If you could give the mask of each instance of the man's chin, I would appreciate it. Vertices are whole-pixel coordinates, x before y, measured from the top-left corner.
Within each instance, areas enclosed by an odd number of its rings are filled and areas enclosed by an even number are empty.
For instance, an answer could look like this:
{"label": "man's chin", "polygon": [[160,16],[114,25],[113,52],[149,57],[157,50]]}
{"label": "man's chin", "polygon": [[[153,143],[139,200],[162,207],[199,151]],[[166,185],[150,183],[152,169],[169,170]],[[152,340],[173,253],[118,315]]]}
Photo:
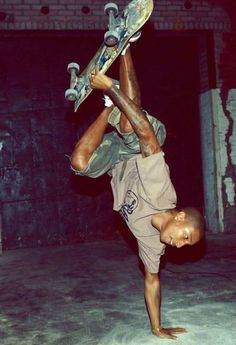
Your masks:
{"label": "man's chin", "polygon": [[164,236],[160,236],[160,240],[163,244],[167,244],[169,243],[165,240],[166,239],[162,237]]}

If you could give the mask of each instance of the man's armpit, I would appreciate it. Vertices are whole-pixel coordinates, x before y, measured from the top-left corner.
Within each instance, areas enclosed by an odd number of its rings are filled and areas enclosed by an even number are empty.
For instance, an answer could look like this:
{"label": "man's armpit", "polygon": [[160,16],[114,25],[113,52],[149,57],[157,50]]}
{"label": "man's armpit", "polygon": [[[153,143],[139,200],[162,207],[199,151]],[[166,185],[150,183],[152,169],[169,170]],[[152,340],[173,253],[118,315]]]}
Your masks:
{"label": "man's armpit", "polygon": [[155,146],[150,143],[148,143],[146,144],[141,142],[140,144],[141,150],[142,153],[144,157],[147,157],[153,154],[160,152],[160,151],[159,147]]}

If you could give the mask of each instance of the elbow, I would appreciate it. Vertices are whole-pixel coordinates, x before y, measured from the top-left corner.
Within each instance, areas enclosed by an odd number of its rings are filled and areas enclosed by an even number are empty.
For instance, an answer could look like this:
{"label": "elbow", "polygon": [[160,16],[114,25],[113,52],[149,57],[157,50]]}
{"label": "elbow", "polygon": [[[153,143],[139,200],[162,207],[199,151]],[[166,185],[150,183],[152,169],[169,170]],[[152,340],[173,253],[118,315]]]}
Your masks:
{"label": "elbow", "polygon": [[71,160],[71,168],[72,166],[73,170],[80,171],[85,171],[88,166],[88,161],[84,155],[72,153]]}
{"label": "elbow", "polygon": [[153,133],[153,129],[149,122],[143,121],[142,124],[138,130],[139,134],[139,137],[145,139],[149,138]]}

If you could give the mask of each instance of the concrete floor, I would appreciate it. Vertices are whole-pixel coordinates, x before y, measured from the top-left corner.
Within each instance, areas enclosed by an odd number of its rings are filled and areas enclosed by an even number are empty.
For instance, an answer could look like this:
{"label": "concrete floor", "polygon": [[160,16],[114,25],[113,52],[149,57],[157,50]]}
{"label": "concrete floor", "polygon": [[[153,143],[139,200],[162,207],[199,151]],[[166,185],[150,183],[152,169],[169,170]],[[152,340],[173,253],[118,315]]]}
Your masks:
{"label": "concrete floor", "polygon": [[[0,345],[122,345],[136,345],[173,344],[173,340],[162,340],[151,334],[143,297],[143,275],[139,267],[137,257],[125,240],[89,243],[69,246],[14,250],[3,253],[0,259]],[[166,259],[161,271],[161,277],[163,290],[162,321],[164,326],[178,326],[187,327],[188,333],[178,337],[177,343],[187,345],[236,345],[236,289],[236,235],[212,235],[207,237],[206,249],[202,247],[192,257],[189,251],[167,252]]]}

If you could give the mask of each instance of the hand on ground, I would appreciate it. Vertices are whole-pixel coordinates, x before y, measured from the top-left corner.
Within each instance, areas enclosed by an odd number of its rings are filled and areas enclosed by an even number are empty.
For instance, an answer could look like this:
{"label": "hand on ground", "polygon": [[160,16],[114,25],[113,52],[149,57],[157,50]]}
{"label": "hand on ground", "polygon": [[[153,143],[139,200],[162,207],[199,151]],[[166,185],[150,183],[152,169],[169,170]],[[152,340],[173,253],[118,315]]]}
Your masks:
{"label": "hand on ground", "polygon": [[98,68],[91,73],[90,79],[89,77],[91,87],[94,89],[99,89],[105,91],[111,88],[113,84],[113,80],[112,79],[108,77],[104,74],[98,71]]}
{"label": "hand on ground", "polygon": [[165,338],[175,340],[177,339],[177,336],[174,334],[178,334],[185,333],[187,332],[185,328],[182,328],[179,327],[175,328],[161,328],[160,330],[158,329],[153,329],[152,332],[153,334],[162,338]]}

